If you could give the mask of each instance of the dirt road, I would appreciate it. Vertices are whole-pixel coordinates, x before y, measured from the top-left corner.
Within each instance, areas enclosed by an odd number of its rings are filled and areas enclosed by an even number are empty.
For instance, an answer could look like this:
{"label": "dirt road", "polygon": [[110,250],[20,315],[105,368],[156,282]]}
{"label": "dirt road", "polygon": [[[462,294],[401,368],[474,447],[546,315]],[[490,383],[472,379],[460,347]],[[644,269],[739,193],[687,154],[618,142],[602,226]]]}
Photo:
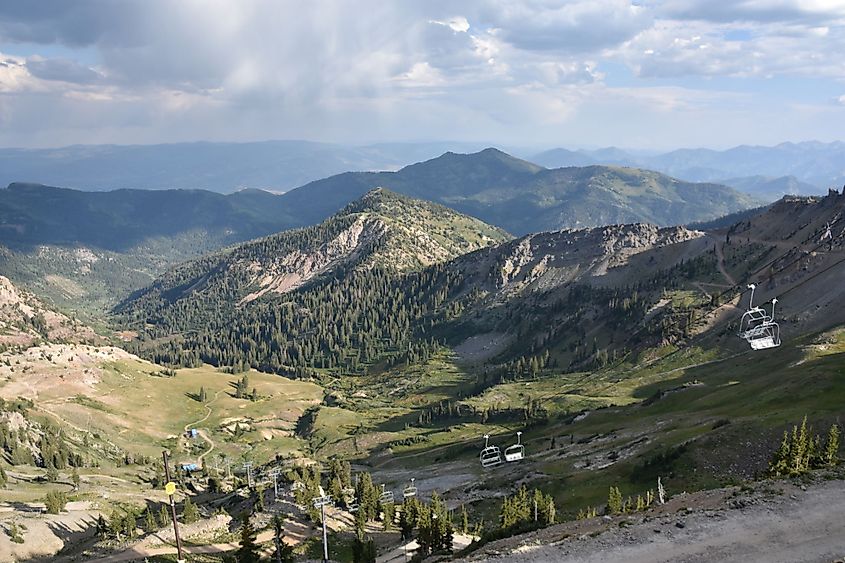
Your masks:
{"label": "dirt road", "polygon": [[[724,494],[722,499],[694,512],[686,512],[686,508],[713,494],[689,495],[673,502],[672,510],[651,517],[647,514],[610,521],[595,519],[605,530],[569,529],[572,534],[566,534],[566,524],[552,527],[520,540],[503,540],[484,547],[472,560],[494,560],[498,562],[590,562],[623,561],[627,563],[679,562],[692,563],[715,561],[742,562],[831,562],[845,560],[845,480],[832,480],[815,484],[804,490],[787,482],[777,482],[770,486],[776,493]],[[621,526],[616,520],[629,524]]]}

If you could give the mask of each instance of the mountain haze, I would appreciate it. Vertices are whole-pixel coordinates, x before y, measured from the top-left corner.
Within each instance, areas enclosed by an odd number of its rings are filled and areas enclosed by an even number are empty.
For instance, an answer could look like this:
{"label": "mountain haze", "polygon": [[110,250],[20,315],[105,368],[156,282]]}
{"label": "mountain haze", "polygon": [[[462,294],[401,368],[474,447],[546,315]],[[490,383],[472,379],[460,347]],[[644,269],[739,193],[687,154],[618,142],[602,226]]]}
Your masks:
{"label": "mountain haze", "polygon": [[447,153],[438,158],[406,167],[396,172],[364,173],[347,173],[308,184],[281,196],[290,208],[300,210],[298,215],[304,223],[316,221],[338,206],[361,195],[369,189],[380,186],[415,197],[433,200],[517,234],[564,228],[585,227],[631,222],[649,222],[661,225],[679,224],[710,219],[753,206],[756,200],[725,186],[713,184],[693,184],[644,170],[599,166],[550,170],[490,148],[475,154]]}
{"label": "mountain haze", "polygon": [[79,145],[59,148],[37,149],[0,148],[0,186],[16,182],[56,185],[85,190],[103,191],[121,189],[203,189],[221,193],[230,193],[243,188],[252,188],[284,191],[314,180],[351,170],[394,170],[413,162],[434,157],[446,150],[477,150],[476,145],[461,143],[389,143],[358,147],[303,141],[287,140],[239,143],[205,142],[150,145]]}
{"label": "mountain haze", "polygon": [[[754,186],[747,193],[764,197],[772,201],[781,196],[784,183],[793,185],[787,189],[795,189],[794,195],[822,194],[827,188],[840,186],[845,180],[845,143],[839,141],[828,143],[809,141],[797,143],[784,143],[774,146],[753,146],[743,145],[724,150],[700,149],[681,149],[659,154],[638,154],[615,148],[573,151],[560,148],[552,149],[535,155],[531,159],[539,164],[549,167],[600,165],[614,165],[646,168],[689,181],[725,183],[745,192],[746,186]],[[766,186],[759,178],[776,179],[776,186]],[[725,179],[745,179],[733,183]],[[794,177],[798,184],[791,182],[789,177]]]}

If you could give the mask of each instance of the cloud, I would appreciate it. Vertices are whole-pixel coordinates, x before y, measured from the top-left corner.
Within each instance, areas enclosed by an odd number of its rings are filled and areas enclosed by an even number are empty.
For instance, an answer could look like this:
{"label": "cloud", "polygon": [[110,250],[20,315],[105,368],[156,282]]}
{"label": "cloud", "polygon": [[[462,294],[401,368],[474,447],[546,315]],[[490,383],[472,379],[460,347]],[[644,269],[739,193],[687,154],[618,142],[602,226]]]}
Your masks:
{"label": "cloud", "polygon": [[565,2],[556,2],[545,0],[533,0],[522,2],[513,2],[509,0],[488,0],[480,8],[478,17],[499,31],[498,36],[518,48],[533,51],[553,51],[575,53],[582,53],[616,45],[632,37],[650,25],[651,17],[647,10],[627,0],[580,0]]}
{"label": "cloud", "polygon": [[574,138],[632,132],[642,113],[668,121],[673,111],[718,122],[716,114],[733,117],[738,110],[754,112],[744,100],[727,96],[701,81],[729,77],[739,92],[774,97],[782,94],[761,90],[755,81],[783,77],[825,82],[818,95],[811,93],[818,82],[801,85],[802,102],[838,109],[831,101],[845,71],[845,8],[832,0],[740,0],[732,3],[697,0],[487,0],[406,2],[314,0],[121,0],[45,0],[38,2],[0,2],[0,52],[0,80],[0,144],[49,144],[81,142],[139,142],[201,139],[305,138],[354,142],[376,139],[449,136],[538,142],[538,134],[554,140],[564,122]]}
{"label": "cloud", "polygon": [[769,23],[793,23],[815,25],[833,20],[845,20],[845,4],[835,0],[735,0],[728,2],[723,2],[708,0],[670,0],[660,5],[659,9],[663,15],[675,19],[693,19],[721,23],[744,22]]}
{"label": "cloud", "polygon": [[93,84],[99,82],[104,78],[102,74],[90,67],[80,64],[75,61],[63,58],[51,59],[36,56],[27,60],[26,67],[30,74],[36,78],[53,81],[60,81],[81,84]]}

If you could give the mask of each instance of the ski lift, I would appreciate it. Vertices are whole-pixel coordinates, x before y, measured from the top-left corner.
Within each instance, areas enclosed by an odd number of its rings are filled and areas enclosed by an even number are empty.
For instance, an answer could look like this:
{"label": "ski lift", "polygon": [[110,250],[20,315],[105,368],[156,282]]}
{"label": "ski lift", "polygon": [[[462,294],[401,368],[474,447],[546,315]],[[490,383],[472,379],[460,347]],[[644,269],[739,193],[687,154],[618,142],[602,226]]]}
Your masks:
{"label": "ski lift", "polygon": [[489,435],[484,434],[485,441],[485,445],[480,454],[480,462],[483,468],[491,468],[499,466],[503,463],[499,446],[489,446]]}
{"label": "ski lift", "polygon": [[417,492],[417,488],[414,484],[416,478],[410,478],[410,485],[403,489],[403,498],[408,498],[416,496]]}
{"label": "ski lift", "polygon": [[524,445],[521,444],[521,437],[522,433],[520,430],[517,434],[517,444],[510,446],[504,450],[504,455],[505,461],[510,462],[520,461],[520,460],[524,459],[525,454]]}
{"label": "ski lift", "polygon": [[821,242],[827,239],[831,239],[832,237],[831,223],[827,221],[826,228],[826,229],[820,240],[820,242]]}
{"label": "ski lift", "polygon": [[382,491],[379,499],[381,503],[394,503],[394,495],[392,491],[385,490],[385,484],[382,484]]}
{"label": "ski lift", "polygon": [[353,513],[357,511],[359,507],[355,494],[355,489],[351,487],[342,488],[341,495],[346,505],[349,512]]}
{"label": "ski lift", "polygon": [[774,321],[774,315],[777,299],[772,299],[772,310],[770,315],[764,308],[753,306],[753,297],[756,284],[749,284],[748,288],[752,291],[748,309],[741,318],[739,336],[747,341],[753,350],[762,350],[780,346],[779,324]]}

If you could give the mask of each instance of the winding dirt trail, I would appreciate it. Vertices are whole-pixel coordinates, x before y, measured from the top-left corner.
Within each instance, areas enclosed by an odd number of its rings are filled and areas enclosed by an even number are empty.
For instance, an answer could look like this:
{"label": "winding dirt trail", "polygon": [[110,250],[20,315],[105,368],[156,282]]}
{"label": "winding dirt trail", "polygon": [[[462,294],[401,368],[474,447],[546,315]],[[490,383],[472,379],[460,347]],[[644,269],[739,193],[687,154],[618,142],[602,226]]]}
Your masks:
{"label": "winding dirt trail", "polygon": [[715,250],[717,258],[717,266],[720,272],[727,282],[732,286],[736,286],[736,281],[732,276],[727,270],[725,264],[725,258],[721,241],[715,239]]}
{"label": "winding dirt trail", "polygon": [[[214,398],[203,405],[207,411],[206,415],[202,418],[194,422],[186,424],[183,431],[187,432],[191,427],[196,427],[209,419],[213,412],[211,405],[216,401],[221,393],[225,391],[225,389],[221,389],[216,392]],[[204,458],[214,450],[216,446],[215,442],[201,429],[197,429],[197,433],[210,447],[198,457],[198,465],[202,466]]]}

